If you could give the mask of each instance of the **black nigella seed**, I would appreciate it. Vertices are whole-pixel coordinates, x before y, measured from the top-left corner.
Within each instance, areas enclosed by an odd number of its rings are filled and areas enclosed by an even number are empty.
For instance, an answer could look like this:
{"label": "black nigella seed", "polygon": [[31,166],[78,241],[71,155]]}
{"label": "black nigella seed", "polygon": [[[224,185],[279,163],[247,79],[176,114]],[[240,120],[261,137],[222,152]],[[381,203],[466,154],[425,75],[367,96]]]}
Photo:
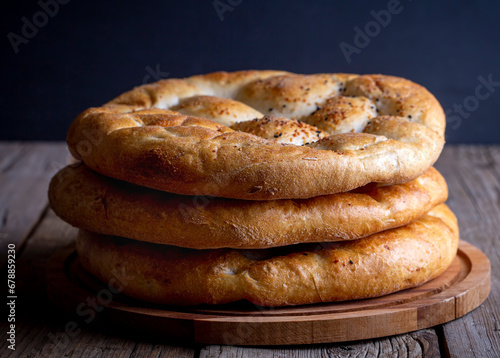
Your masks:
{"label": "black nigella seed", "polygon": [[355,263],[351,260],[348,262],[351,264]]}

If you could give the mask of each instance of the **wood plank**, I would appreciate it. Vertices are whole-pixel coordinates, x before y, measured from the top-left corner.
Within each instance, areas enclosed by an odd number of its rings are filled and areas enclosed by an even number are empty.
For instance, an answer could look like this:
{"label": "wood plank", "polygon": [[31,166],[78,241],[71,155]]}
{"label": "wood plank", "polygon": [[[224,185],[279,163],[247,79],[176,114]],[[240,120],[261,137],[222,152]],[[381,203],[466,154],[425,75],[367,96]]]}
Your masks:
{"label": "wood plank", "polygon": [[[156,344],[143,339],[125,338],[126,332],[111,332],[94,325],[90,327],[75,314],[75,317],[67,315],[51,303],[46,294],[45,268],[47,261],[52,254],[74,241],[76,230],[58,218],[52,211],[49,209],[27,242],[22,254],[17,260],[17,277],[16,328],[17,346],[15,352],[7,349],[8,342],[4,340],[0,344],[0,351],[10,353],[9,357],[31,356],[36,357],[98,357],[194,357],[195,351],[187,347],[171,345]],[[0,330],[6,332],[7,328],[6,322],[1,322]]]}
{"label": "wood plank", "polygon": [[0,157],[0,172],[6,172],[10,166],[12,166],[23,153],[30,149],[29,147],[21,142],[0,142],[0,153],[3,153]]}
{"label": "wood plank", "polygon": [[298,357],[302,358],[311,357],[411,357],[440,357],[438,337],[433,329],[427,329],[407,334],[378,339],[348,343],[307,346],[277,347],[267,348],[247,348],[232,346],[227,346],[213,345],[202,348],[200,352],[200,358],[235,358],[256,357],[260,358],[275,357]]}
{"label": "wood plank", "polygon": [[64,143],[17,143],[0,143],[0,150],[2,154],[0,161],[0,268],[5,265],[7,258],[7,244],[15,244],[17,253],[20,250],[27,236],[40,218],[48,203],[47,194],[48,183],[57,170],[66,165],[72,159]]}
{"label": "wood plank", "polygon": [[446,355],[453,357],[471,356],[492,357],[497,357],[500,350],[500,219],[500,146],[447,146],[440,158],[436,166],[447,180],[450,193],[448,204],[457,215],[461,232],[461,238],[475,245],[488,255],[491,265],[491,292],[489,297],[482,306],[458,320],[453,321],[443,326]]}

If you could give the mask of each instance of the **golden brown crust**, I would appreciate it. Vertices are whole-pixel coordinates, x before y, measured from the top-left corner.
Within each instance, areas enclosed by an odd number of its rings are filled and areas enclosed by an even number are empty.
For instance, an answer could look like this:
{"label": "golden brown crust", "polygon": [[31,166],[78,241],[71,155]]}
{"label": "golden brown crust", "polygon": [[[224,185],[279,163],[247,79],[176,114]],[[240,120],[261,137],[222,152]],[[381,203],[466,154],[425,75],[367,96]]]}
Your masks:
{"label": "golden brown crust", "polygon": [[[290,199],[307,198],[347,191],[371,182],[402,183],[415,178],[435,162],[444,144],[445,116],[437,100],[424,88],[408,80],[391,76],[330,74],[302,75],[270,71],[243,71],[231,73],[216,73],[180,79],[170,79],[139,87],[120,96],[103,107],[90,109],[82,113],[71,125],[67,138],[70,151],[94,170],[108,176],[157,189],[187,195],[199,194],[249,200]],[[248,133],[232,131],[224,125],[211,122],[218,121],[226,124],[231,116],[247,120],[258,112],[267,115],[296,119],[310,118],[324,103],[330,114],[334,113],[334,98],[338,95],[364,97],[362,108],[340,118],[346,121],[345,125],[333,124],[336,129],[361,131],[383,139],[337,151],[324,147],[287,145],[260,138]],[[184,116],[168,109],[182,110],[183,103],[190,108],[188,112],[208,116],[211,120]],[[372,118],[366,103],[375,106],[381,116]],[[156,116],[156,121],[143,121],[152,113]],[[245,104],[237,105],[227,98],[238,100]],[[340,109],[347,105],[343,101],[337,101]],[[335,142],[337,133],[328,138]],[[221,118],[216,118],[217,111],[222,112]],[[187,122],[200,124],[187,127]],[[179,121],[180,117],[190,120]]]}
{"label": "golden brown crust", "polygon": [[270,116],[265,116],[249,121],[245,121],[236,123],[230,126],[231,129],[248,133],[250,133],[262,138],[272,140],[278,143],[292,144],[297,145],[302,145],[314,142],[327,136],[325,132],[316,127],[301,121],[293,119],[282,118]]}
{"label": "golden brown crust", "polygon": [[331,135],[335,134],[355,132],[362,132],[370,120],[378,116],[376,106],[372,101],[365,97],[349,97],[340,95],[334,97],[328,98],[324,103],[308,116],[300,120],[315,126]]}
{"label": "golden brown crust", "polygon": [[263,117],[263,114],[257,111],[241,102],[229,99],[210,96],[195,96],[180,100],[178,105],[171,107],[171,110],[187,115],[200,117],[216,121],[226,126],[230,126],[240,121],[249,121],[254,119]]}
{"label": "golden brown crust", "polygon": [[445,201],[447,197],[447,187],[444,179],[433,167],[414,180],[404,184],[386,186],[371,184],[351,192],[300,200],[248,201],[200,196],[196,197],[176,195],[141,187],[102,176],[80,164],[62,169],[52,180],[49,190],[49,199],[52,208],[62,219],[79,228],[103,234],[121,236],[137,240],[197,249],[222,248],[264,248],[308,242],[328,242],[357,239],[377,232],[406,224],[422,216],[435,206]]}
{"label": "golden brown crust", "polygon": [[293,245],[289,247],[261,250],[244,250],[226,249],[197,251],[169,246],[143,243],[117,237],[107,236],[81,231],[77,241],[77,248],[80,260],[85,268],[104,282],[114,279],[123,283],[124,293],[135,298],[156,303],[183,305],[193,305],[202,303],[221,304],[244,299],[263,306],[282,306],[348,300],[380,296],[422,284],[442,273],[450,264],[456,253],[458,245],[458,227],[453,213],[444,204],[437,207],[424,217],[408,225],[373,235],[367,238],[343,243]]}

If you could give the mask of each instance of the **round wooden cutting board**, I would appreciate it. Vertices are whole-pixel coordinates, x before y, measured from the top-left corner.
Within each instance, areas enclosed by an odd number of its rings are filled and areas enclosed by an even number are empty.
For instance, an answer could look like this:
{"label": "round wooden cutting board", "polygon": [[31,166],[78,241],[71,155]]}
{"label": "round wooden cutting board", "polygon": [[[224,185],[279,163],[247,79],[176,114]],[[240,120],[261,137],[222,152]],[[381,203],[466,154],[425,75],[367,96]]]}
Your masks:
{"label": "round wooden cutting board", "polygon": [[49,297],[55,303],[87,323],[98,321],[118,327],[130,333],[137,332],[172,341],[181,340],[209,344],[252,345],[282,345],[324,343],[368,339],[410,332],[448,322],[464,315],[479,306],[488,296],[490,289],[490,264],[486,255],[467,242],[461,240],[457,256],[447,271],[437,278],[421,286],[378,298],[337,303],[330,303],[278,308],[265,308],[245,302],[216,306],[176,307],[150,304],[131,299],[119,293],[121,284],[114,282],[106,285],[87,273],[79,263],[74,246],[63,249],[53,256],[47,265],[47,281]]}

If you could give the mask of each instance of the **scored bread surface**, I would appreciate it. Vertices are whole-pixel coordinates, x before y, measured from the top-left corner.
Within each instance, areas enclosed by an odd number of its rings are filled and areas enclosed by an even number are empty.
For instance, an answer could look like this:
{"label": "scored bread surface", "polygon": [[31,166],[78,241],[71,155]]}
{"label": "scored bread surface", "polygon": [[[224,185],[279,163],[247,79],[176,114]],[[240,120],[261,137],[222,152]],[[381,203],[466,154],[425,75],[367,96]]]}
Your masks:
{"label": "scored bread surface", "polygon": [[88,109],[76,118],[69,129],[67,140],[71,153],[92,169],[107,176],[160,190],[187,195],[203,195],[252,200],[295,199],[345,192],[372,182],[393,184],[407,182],[424,173],[438,158],[444,143],[445,116],[441,107],[433,95],[423,87],[405,79],[381,75],[322,74],[302,75],[277,71],[240,71],[231,73],[220,72],[179,79],[169,79],[138,87],[116,98],[102,107]]}

